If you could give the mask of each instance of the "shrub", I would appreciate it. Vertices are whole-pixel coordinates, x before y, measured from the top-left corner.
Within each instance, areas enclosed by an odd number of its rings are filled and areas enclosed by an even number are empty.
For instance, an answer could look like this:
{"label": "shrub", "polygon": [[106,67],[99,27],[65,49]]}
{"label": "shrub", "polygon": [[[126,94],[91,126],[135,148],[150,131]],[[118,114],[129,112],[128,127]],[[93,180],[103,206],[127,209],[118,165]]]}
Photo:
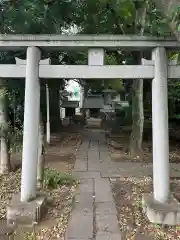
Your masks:
{"label": "shrub", "polygon": [[71,185],[76,182],[75,181],[75,180],[71,174],[67,173],[61,173],[56,170],[52,168],[48,168],[46,169],[45,170],[44,181],[44,185],[46,188],[50,188],[54,189],[60,187],[58,186],[67,185]]}

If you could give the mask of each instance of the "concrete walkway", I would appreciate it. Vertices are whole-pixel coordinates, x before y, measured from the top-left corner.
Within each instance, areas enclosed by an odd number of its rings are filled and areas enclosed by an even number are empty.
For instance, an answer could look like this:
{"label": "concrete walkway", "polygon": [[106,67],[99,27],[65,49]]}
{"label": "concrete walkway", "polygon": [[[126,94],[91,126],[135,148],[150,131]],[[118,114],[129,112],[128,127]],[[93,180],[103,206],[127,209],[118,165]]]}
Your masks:
{"label": "concrete walkway", "polygon": [[93,132],[91,131],[86,131],[86,139],[82,144],[79,151],[76,156],[76,161],[74,171],[76,176],[81,179],[78,193],[76,196],[76,202],[70,219],[65,238],[67,240],[122,240],[121,235],[118,224],[117,214],[115,205],[111,190],[110,182],[108,178],[101,178],[101,169],[102,163],[108,162],[108,148],[105,141],[104,133]]}

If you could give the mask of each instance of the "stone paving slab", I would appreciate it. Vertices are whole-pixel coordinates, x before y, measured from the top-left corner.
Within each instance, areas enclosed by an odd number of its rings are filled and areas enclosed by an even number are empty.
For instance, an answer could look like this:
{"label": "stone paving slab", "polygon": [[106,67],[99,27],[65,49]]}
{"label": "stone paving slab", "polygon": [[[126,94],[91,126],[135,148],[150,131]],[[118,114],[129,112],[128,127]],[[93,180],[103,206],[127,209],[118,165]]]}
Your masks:
{"label": "stone paving slab", "polygon": [[112,192],[111,191],[110,181],[107,179],[95,179],[95,202],[113,202]]}
{"label": "stone paving slab", "polygon": [[99,142],[97,141],[92,141],[94,140],[90,141],[89,147],[89,151],[90,150],[94,149],[98,151],[99,147]]}
{"label": "stone paving slab", "polygon": [[[148,176],[152,177],[153,173],[153,171],[152,164],[148,164],[134,163],[118,163],[114,164],[104,164],[100,167],[101,169],[101,176],[104,178],[109,178],[128,177],[128,176],[135,177],[141,177]],[[177,178],[179,178],[180,176],[180,168],[180,164],[170,164],[170,177]]]}
{"label": "stone paving slab", "polygon": [[105,235],[102,235],[100,234],[101,235],[97,234],[96,236],[96,240],[124,240],[120,234],[109,234],[105,233]]}
{"label": "stone paving slab", "polygon": [[96,163],[99,162],[99,152],[95,150],[90,150],[92,151],[88,151],[88,161],[89,163],[94,162]]}
{"label": "stone paving slab", "polygon": [[139,173],[135,171],[129,171],[115,170],[117,171],[101,172],[102,179],[103,178],[112,178],[127,177],[137,177],[141,178],[146,177],[150,177],[153,175],[146,171],[139,172]]}
{"label": "stone paving slab", "polygon": [[68,238],[62,239],[62,238],[58,240],[93,240],[93,238]]}
{"label": "stone paving slab", "polygon": [[103,202],[101,203],[95,203],[96,213],[96,215],[116,215],[117,213],[116,209],[115,204],[114,202]]}
{"label": "stone paving slab", "polygon": [[82,193],[93,193],[93,180],[91,179],[81,179],[79,187],[79,191]]}
{"label": "stone paving slab", "polygon": [[73,212],[72,213],[72,217],[71,217],[69,222],[67,232],[66,230],[66,235],[65,239],[69,239],[68,240],[72,238],[79,239],[91,239],[93,236],[93,214],[91,215],[86,215],[82,214],[77,211]]}
{"label": "stone paving slab", "polygon": [[87,154],[88,148],[84,147],[85,148],[80,149],[76,152],[76,156],[79,156],[81,158],[82,157],[86,157],[87,159]]}
{"label": "stone paving slab", "polygon": [[77,171],[87,171],[87,161],[82,160],[78,159],[77,158],[75,163],[74,170]]}
{"label": "stone paving slab", "polygon": [[[113,178],[118,178],[123,177],[120,173],[106,172],[101,172],[101,177],[104,178],[108,178],[106,179]],[[127,178],[129,175],[129,174],[125,174]]]}
{"label": "stone paving slab", "polygon": [[82,143],[83,144],[81,144],[79,149],[86,148],[88,148],[89,144],[89,140],[84,139]]}
{"label": "stone paving slab", "polygon": [[100,172],[101,168],[101,166],[100,162],[94,162],[90,161],[92,162],[88,161],[88,171],[93,172]]}
{"label": "stone paving slab", "polygon": [[77,211],[83,214],[83,213],[86,214],[92,214],[93,212],[93,194],[91,193],[86,193],[82,194],[80,191],[80,194],[77,194],[75,199],[76,201],[74,211]]}
{"label": "stone paving slab", "polygon": [[101,168],[101,176],[104,178],[113,178],[133,176],[136,177],[152,176],[152,166],[150,165],[144,165],[141,163],[132,163],[128,162],[126,163],[107,163],[109,164],[103,163],[103,164]]}
{"label": "stone paving slab", "polygon": [[99,214],[101,215],[96,215],[96,228],[97,234],[95,235],[107,235],[107,233],[112,234],[120,234],[120,232],[118,224],[117,216],[115,215],[111,215],[107,214],[105,215]]}
{"label": "stone paving slab", "polygon": [[[68,240],[95,240],[92,238],[68,238]],[[67,238],[65,239],[58,239],[61,240],[67,240]]]}
{"label": "stone paving slab", "polygon": [[109,147],[107,145],[105,139],[104,142],[99,141],[99,151],[108,151],[109,149]]}
{"label": "stone paving slab", "polygon": [[93,236],[93,180],[91,179],[82,179],[78,189],[78,193],[75,198],[75,205],[71,215],[66,233],[65,238],[66,239],[68,240],[72,238],[77,239],[91,239]]}
{"label": "stone paving slab", "polygon": [[73,173],[73,176],[78,179],[92,179],[101,178],[100,172],[96,172],[86,171],[81,171]]}
{"label": "stone paving slab", "polygon": [[83,150],[85,151],[77,152],[76,155],[76,159],[85,160],[87,160],[87,150]]}
{"label": "stone paving slab", "polygon": [[144,164],[140,163],[126,162],[117,162],[109,161],[111,162],[104,163],[104,167],[108,169],[110,167],[112,169],[123,169],[127,170],[127,169],[131,170],[129,169],[134,169],[145,168],[152,167],[152,164]]}
{"label": "stone paving slab", "polygon": [[109,149],[105,148],[106,147],[102,147],[100,148],[99,149],[100,153],[103,153],[108,155],[109,153]]}
{"label": "stone paving slab", "polygon": [[85,127],[85,131],[88,132],[93,133],[91,132],[99,134],[103,134],[107,131],[106,130],[102,129],[97,129],[95,128],[89,129]]}
{"label": "stone paving slab", "polygon": [[96,148],[100,147],[99,146],[98,138],[97,140],[96,138],[93,133],[90,138],[89,147],[89,149]]}
{"label": "stone paving slab", "polygon": [[[114,201],[111,190],[111,187],[109,179],[102,178],[100,170],[105,172],[109,169],[113,172],[115,168],[115,165],[108,164],[110,161],[108,154],[108,149],[105,141],[104,134],[93,132],[88,132],[85,136],[89,139],[89,143],[85,142],[76,156],[76,161],[74,170],[73,175],[80,179],[80,184],[78,188],[78,193],[75,198],[76,202],[71,217],[69,221],[68,228],[66,232],[66,240],[122,240],[121,235],[118,224],[117,213]],[[97,230],[97,233],[94,237],[94,234]],[[84,149],[86,145],[87,149]],[[83,149],[85,150],[83,154]]]}
{"label": "stone paving slab", "polygon": [[110,161],[110,157],[108,152],[104,151],[100,151],[100,161],[105,162],[106,162]]}

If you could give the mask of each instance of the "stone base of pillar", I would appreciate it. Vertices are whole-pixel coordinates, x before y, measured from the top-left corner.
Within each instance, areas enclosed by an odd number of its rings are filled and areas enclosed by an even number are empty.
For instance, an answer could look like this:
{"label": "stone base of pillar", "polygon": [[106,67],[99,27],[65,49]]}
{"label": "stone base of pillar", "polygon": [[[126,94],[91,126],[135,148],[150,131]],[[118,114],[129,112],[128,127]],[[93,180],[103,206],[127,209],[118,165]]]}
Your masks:
{"label": "stone base of pillar", "polygon": [[26,203],[20,201],[20,193],[19,193],[15,195],[14,195],[12,199],[10,204],[7,207],[7,220],[8,224],[22,225],[26,227],[31,226],[32,226],[35,224],[39,223],[43,215],[46,211],[47,199],[45,195],[41,194],[37,195],[36,199]]}
{"label": "stone base of pillar", "polygon": [[153,194],[144,194],[142,198],[142,204],[143,210],[146,215],[151,223],[166,225],[172,225],[170,226],[180,225],[180,204],[172,195],[170,198],[169,202],[164,204],[158,202],[154,199]]}

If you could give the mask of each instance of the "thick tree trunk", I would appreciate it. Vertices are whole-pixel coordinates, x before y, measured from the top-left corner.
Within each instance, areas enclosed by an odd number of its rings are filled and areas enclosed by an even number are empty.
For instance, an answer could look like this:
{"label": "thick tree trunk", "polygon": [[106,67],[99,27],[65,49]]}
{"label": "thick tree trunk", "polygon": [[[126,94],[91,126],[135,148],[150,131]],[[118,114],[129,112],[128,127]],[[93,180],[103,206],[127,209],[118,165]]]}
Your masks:
{"label": "thick tree trunk", "polygon": [[59,131],[60,127],[60,115],[59,98],[59,88],[57,87],[51,87],[51,89],[49,85],[49,102],[51,121],[51,133],[57,133]]}
{"label": "thick tree trunk", "polygon": [[130,140],[130,146],[129,153],[130,151],[130,156],[134,158],[142,158],[143,156],[142,146],[143,134],[144,118],[143,99],[143,79],[135,79],[134,81],[133,79],[132,96],[132,120],[133,118],[132,130]]}
{"label": "thick tree trunk", "polygon": [[180,33],[179,31],[180,27],[179,10],[180,4],[180,0],[154,0],[155,3],[157,7],[162,13],[167,20],[168,20],[170,28],[172,31],[172,32],[176,37],[179,42],[180,42]]}
{"label": "thick tree trunk", "polygon": [[40,118],[39,131],[39,143],[38,158],[37,175],[37,186],[38,188],[42,188],[44,177],[45,158],[45,146],[44,141],[45,143],[44,136],[44,127],[42,118],[42,114],[40,114]]}
{"label": "thick tree trunk", "polygon": [[[134,81],[133,79],[132,94],[132,120],[133,120],[131,136],[130,141],[130,147],[129,152],[131,157],[136,158],[142,159],[143,157],[143,152],[142,145],[143,137],[144,117],[143,95],[143,79],[135,79]],[[143,13],[142,11],[141,28],[141,30],[140,34],[143,35],[146,21],[146,16],[148,5],[148,0],[144,3]],[[143,52],[138,53],[134,52],[135,59],[137,64],[141,64],[141,60],[143,56]],[[140,13],[137,12],[137,17]]]}
{"label": "thick tree trunk", "polygon": [[11,169],[10,159],[9,148],[8,130],[8,126],[7,107],[7,92],[4,80],[0,80],[0,131],[1,145],[0,164],[0,174],[8,174]]}

